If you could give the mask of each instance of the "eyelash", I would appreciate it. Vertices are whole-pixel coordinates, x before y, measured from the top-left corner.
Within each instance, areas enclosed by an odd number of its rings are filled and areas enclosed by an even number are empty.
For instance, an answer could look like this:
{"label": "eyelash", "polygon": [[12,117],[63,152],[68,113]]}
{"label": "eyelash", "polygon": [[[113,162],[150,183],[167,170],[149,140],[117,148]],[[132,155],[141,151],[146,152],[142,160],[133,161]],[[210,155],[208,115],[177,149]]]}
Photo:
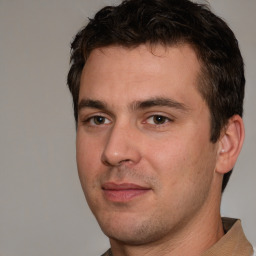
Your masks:
{"label": "eyelash", "polygon": [[[95,115],[93,116],[92,116],[83,121],[83,123],[88,125],[91,126],[99,126],[104,125],[112,123],[111,122],[109,119],[104,116],[100,115]],[[100,124],[96,124],[96,122],[95,122],[97,118],[105,119],[104,120],[104,121],[108,120],[108,122],[106,123]],[[93,122],[94,122],[94,124],[90,123]]]}
{"label": "eyelash", "polygon": [[[157,127],[161,127],[165,125],[170,122],[173,122],[174,120],[170,118],[160,114],[155,114],[146,118],[142,123],[151,126]],[[93,115],[95,116],[91,116],[83,121],[83,124],[85,124],[92,127],[99,127],[99,126],[111,124],[111,119],[110,121],[107,117],[100,115]],[[97,117],[99,119],[103,119],[103,123],[100,122],[102,121],[98,120],[100,123],[97,124]],[[157,118],[160,123],[156,123],[157,119]]]}
{"label": "eyelash", "polygon": [[[163,115],[159,114],[154,114],[156,115],[150,115],[152,116],[148,117],[144,123],[146,123],[146,121],[148,121],[147,123],[150,125],[158,126],[162,126],[166,124],[166,123],[173,122],[173,119],[171,119]],[[147,120],[149,120],[152,119],[152,123],[148,123],[150,122]],[[157,119],[158,117],[158,121],[161,123],[156,123]]]}

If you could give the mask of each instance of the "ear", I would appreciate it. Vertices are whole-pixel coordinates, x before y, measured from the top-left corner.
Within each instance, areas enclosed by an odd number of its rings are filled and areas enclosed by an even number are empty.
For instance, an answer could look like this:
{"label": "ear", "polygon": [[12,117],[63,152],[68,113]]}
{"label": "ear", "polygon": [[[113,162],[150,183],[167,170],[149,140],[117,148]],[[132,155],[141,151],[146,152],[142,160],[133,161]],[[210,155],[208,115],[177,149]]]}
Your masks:
{"label": "ear", "polygon": [[230,118],[227,124],[224,129],[220,139],[219,140],[219,146],[217,160],[216,168],[216,172],[221,173],[219,174],[224,174],[228,172],[233,168],[235,164],[242,147],[244,139],[245,134],[244,133],[244,124],[242,118],[238,115],[234,115],[234,116]]}

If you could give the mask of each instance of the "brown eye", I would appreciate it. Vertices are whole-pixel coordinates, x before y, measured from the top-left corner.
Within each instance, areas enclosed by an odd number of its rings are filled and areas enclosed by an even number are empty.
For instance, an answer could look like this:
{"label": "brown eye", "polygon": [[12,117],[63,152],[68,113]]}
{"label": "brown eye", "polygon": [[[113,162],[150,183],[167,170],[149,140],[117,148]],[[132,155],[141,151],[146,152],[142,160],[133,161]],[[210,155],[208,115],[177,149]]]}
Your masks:
{"label": "brown eye", "polygon": [[89,118],[86,122],[87,122],[92,126],[98,126],[108,124],[111,122],[110,120],[103,116],[93,116]]}
{"label": "brown eye", "polygon": [[105,119],[107,118],[100,116],[97,116],[93,117],[93,120],[94,124],[99,125],[101,125],[105,123]]}
{"label": "brown eye", "polygon": [[166,122],[167,118],[162,116],[157,115],[153,117],[153,120],[155,124],[162,124]]}
{"label": "brown eye", "polygon": [[160,125],[165,123],[169,121],[170,121],[170,119],[164,116],[160,115],[154,115],[150,117],[147,120],[148,123],[154,125]]}

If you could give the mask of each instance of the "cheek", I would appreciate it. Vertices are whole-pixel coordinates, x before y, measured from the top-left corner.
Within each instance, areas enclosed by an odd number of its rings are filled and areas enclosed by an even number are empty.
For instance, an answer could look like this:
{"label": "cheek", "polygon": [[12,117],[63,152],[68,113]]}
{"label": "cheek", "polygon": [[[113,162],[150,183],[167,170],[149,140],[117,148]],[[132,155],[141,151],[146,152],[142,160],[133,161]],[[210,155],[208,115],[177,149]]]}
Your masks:
{"label": "cheek", "polygon": [[95,178],[96,178],[99,173],[101,166],[101,152],[102,146],[100,146],[98,142],[93,139],[89,137],[84,135],[78,131],[77,135],[76,146],[76,156],[78,172],[81,183],[84,190],[89,186],[93,186]]}
{"label": "cheek", "polygon": [[161,173],[168,176],[172,176],[174,172],[182,171],[182,166],[188,166],[188,161],[191,156],[188,155],[190,150],[184,142],[177,137],[170,136],[166,139],[157,143],[151,143],[150,151],[148,149],[146,154],[148,159],[151,163],[153,165],[153,169],[157,170]]}
{"label": "cheek", "polygon": [[85,165],[90,165],[93,163],[97,164],[96,163],[96,157],[97,159],[98,157],[97,162],[99,161],[99,157],[101,157],[101,151],[103,147],[102,140],[100,137],[87,135],[81,128],[77,133],[76,142],[76,146],[77,162],[80,166],[80,164]]}
{"label": "cheek", "polygon": [[189,136],[185,137],[183,132],[183,136],[169,136],[166,140],[159,143],[151,143],[150,150],[147,150],[147,158],[151,165],[154,170],[157,171],[159,176],[164,183],[170,182],[169,186],[179,186],[180,183],[195,183],[197,179],[203,178],[203,176],[207,175],[207,171],[211,172],[214,167],[214,154],[213,147],[209,140],[208,136]]}
{"label": "cheek", "polygon": [[[172,211],[174,219],[179,217],[179,215],[185,215],[188,210],[192,212],[200,206],[205,199],[208,193],[213,179],[214,167],[215,164],[214,157],[210,143],[206,143],[198,148],[198,140],[195,144],[192,140],[187,140],[187,142],[177,141],[172,144],[168,143],[163,144],[159,154],[155,154],[153,159],[151,159],[151,165],[155,172],[157,172],[158,177],[162,186],[158,191],[161,199],[158,201],[162,203],[165,212],[168,211]],[[160,149],[155,148],[154,152]]]}
{"label": "cheek", "polygon": [[98,194],[100,190],[99,189],[99,176],[102,170],[100,169],[102,168],[101,161],[99,161],[100,157],[99,147],[95,141],[82,134],[81,135],[78,131],[77,136],[76,149],[76,153],[77,167],[80,181],[86,200],[92,212],[99,207],[100,203],[98,200],[99,196]]}

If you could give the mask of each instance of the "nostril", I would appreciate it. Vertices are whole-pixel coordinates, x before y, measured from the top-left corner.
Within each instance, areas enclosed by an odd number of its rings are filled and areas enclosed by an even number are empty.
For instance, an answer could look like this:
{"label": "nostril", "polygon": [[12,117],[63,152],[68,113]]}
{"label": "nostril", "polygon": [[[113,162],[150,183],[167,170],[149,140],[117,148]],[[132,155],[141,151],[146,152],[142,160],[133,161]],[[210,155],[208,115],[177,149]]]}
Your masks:
{"label": "nostril", "polygon": [[119,166],[126,163],[130,163],[132,161],[129,159],[127,159],[115,162],[113,160],[112,162],[107,160],[108,159],[102,158],[101,160],[104,165],[109,166]]}
{"label": "nostril", "polygon": [[101,161],[104,165],[109,166],[114,166],[114,165],[110,163],[107,159],[103,159],[102,157]]}
{"label": "nostril", "polygon": [[124,163],[128,163],[132,161],[130,159],[126,159],[121,161],[120,160],[119,165],[120,165]]}

